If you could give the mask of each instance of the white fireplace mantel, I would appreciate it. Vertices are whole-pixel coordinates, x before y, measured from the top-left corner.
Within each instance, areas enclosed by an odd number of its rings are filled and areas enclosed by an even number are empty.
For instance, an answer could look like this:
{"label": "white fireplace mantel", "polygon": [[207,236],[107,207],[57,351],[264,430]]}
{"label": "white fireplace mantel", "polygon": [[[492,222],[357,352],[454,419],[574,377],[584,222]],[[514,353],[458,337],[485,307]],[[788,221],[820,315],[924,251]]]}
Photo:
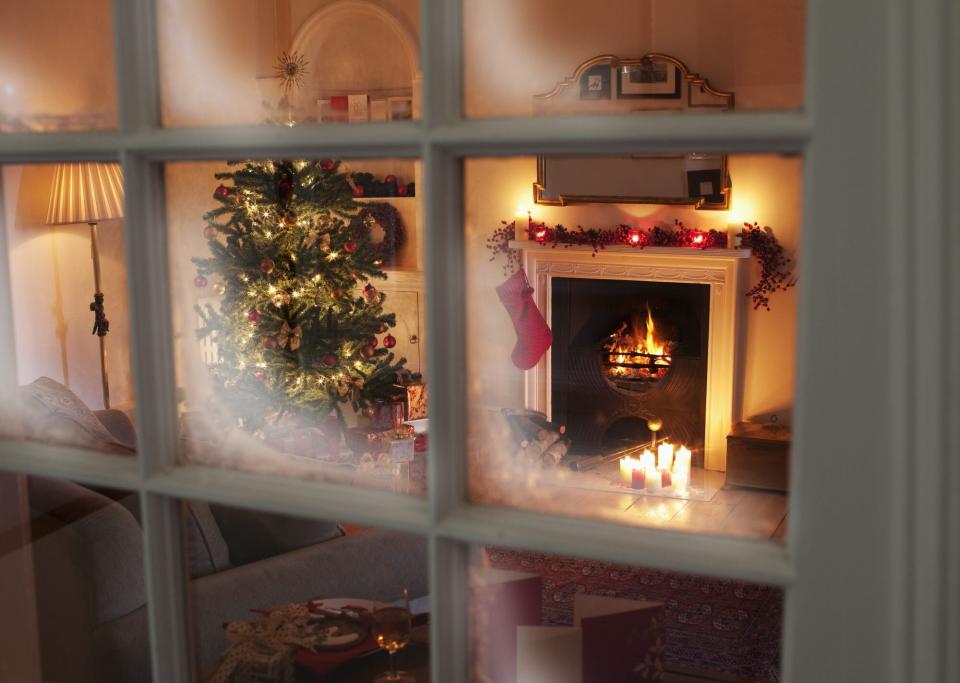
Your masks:
{"label": "white fireplace mantel", "polygon": [[[555,246],[527,241],[511,241],[510,246],[521,251],[523,264],[534,289],[534,299],[552,329],[551,295],[553,277],[707,284],[710,290],[705,428],[705,465],[707,469],[726,470],[726,438],[733,424],[741,419],[742,367],[742,328],[749,249],[698,249],[663,247],[634,248],[625,246],[610,247],[595,253],[590,246]],[[551,350],[525,376],[525,402],[527,407],[551,415]]]}

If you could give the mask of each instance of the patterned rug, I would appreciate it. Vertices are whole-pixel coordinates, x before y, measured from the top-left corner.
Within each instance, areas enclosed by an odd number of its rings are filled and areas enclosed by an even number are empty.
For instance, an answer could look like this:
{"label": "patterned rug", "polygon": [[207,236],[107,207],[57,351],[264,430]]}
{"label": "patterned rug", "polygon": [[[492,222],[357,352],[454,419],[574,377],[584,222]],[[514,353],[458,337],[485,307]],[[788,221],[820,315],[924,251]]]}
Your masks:
{"label": "patterned rug", "polygon": [[779,671],[783,594],[779,588],[620,565],[598,561],[559,557],[537,553],[488,547],[487,553],[492,567],[539,574],[543,580],[543,624],[572,625],[574,594],[581,593],[663,602],[665,615],[665,663],[668,668],[679,666],[771,683],[779,681]]}

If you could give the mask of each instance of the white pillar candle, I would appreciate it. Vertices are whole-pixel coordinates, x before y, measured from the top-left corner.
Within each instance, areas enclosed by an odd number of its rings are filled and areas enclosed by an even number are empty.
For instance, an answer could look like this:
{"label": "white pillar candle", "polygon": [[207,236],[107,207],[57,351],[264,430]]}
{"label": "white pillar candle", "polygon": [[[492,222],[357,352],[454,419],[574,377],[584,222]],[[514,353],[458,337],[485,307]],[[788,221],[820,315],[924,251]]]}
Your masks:
{"label": "white pillar candle", "polygon": [[656,469],[656,457],[653,452],[647,449],[642,454],[639,460],[639,467],[646,471],[652,468]]}
{"label": "white pillar candle", "polygon": [[528,232],[530,219],[530,215],[528,211],[524,210],[523,207],[518,207],[515,219],[515,240],[526,241],[530,239]]}
{"label": "white pillar candle", "polygon": [[673,484],[676,491],[684,494],[689,484],[691,459],[691,452],[682,445],[677,451],[673,467]]}
{"label": "white pillar candle", "polygon": [[657,469],[670,469],[672,465],[674,450],[674,446],[669,443],[662,443],[658,446],[657,457]]}
{"label": "white pillar candle", "polygon": [[628,486],[632,486],[632,473],[635,468],[639,468],[639,461],[629,456],[627,456],[620,459],[619,463],[620,469],[620,476],[621,482]]}
{"label": "white pillar candle", "polygon": [[645,471],[645,490],[652,493],[660,492],[662,488],[661,475],[659,471],[654,467],[648,467]]}

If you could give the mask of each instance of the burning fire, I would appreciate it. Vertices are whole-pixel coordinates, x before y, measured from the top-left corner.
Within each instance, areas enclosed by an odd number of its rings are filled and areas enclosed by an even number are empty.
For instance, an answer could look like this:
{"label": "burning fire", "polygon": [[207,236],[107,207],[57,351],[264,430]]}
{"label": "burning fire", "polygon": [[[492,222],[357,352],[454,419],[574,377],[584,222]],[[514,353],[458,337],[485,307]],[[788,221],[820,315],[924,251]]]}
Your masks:
{"label": "burning fire", "polygon": [[606,371],[609,376],[616,379],[657,380],[665,376],[671,364],[672,343],[659,337],[649,305],[647,303],[645,320],[634,318],[630,324],[624,322],[603,347],[606,355]]}

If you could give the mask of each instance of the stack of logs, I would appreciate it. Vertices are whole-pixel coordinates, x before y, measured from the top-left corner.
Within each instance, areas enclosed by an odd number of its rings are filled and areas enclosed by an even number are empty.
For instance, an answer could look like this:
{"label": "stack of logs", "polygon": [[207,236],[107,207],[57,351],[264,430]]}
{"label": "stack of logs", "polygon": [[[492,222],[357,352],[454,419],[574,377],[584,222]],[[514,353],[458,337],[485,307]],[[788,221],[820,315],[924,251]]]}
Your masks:
{"label": "stack of logs", "polygon": [[508,411],[506,417],[517,446],[515,454],[517,458],[533,463],[556,466],[568,451],[570,444],[569,439],[563,438],[565,427],[555,425],[547,420],[544,414],[533,411]]}

